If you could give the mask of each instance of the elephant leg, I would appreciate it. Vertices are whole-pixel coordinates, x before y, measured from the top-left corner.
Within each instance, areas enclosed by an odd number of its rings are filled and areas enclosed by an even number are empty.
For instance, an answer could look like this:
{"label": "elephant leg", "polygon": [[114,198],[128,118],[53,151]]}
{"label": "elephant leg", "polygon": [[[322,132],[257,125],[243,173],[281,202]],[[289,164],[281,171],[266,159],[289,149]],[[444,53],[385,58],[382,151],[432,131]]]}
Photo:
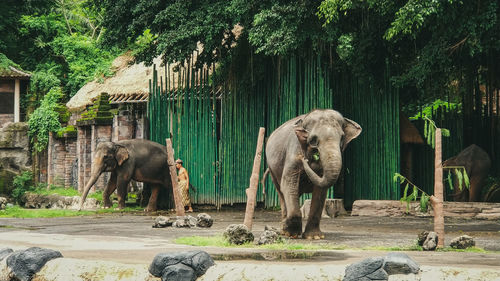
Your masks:
{"label": "elephant leg", "polygon": [[151,184],[151,193],[147,207],[146,206],[145,211],[149,212],[158,210],[157,209],[157,202],[160,189],[160,186],[157,184]]}
{"label": "elephant leg", "polygon": [[282,231],[283,235],[288,236],[292,238],[299,238],[302,233],[302,216],[300,211],[299,202],[299,178],[300,174],[292,171],[288,171],[285,169],[282,177],[280,186],[283,193],[286,207],[286,218],[283,224]]}
{"label": "elephant leg", "polygon": [[127,194],[127,187],[131,179],[131,177],[127,174],[125,174],[121,176],[117,176],[117,185],[118,205],[118,209],[124,209],[125,207],[125,201]]}
{"label": "elephant leg", "polygon": [[281,188],[279,184],[279,182],[274,176],[272,173],[270,173],[272,181],[275,186],[280,202],[281,212],[281,214],[282,224],[286,218],[287,213],[286,210],[286,206],[283,193],[281,192]]}
{"label": "elephant leg", "polygon": [[480,202],[481,200],[481,194],[482,180],[478,177],[474,177],[470,179],[470,183],[469,190],[468,189],[469,196],[468,198],[469,202]]}
{"label": "elephant leg", "polygon": [[303,238],[310,239],[324,239],[324,234],[320,230],[320,221],[325,203],[326,198],[328,189],[320,188],[315,187],[313,190],[311,202],[310,211],[307,223],[303,234]]}
{"label": "elephant leg", "polygon": [[112,205],[112,203],[110,199],[111,194],[116,190],[117,186],[117,176],[116,172],[113,171],[110,176],[110,178],[107,185],[103,193],[103,207],[106,209],[111,207]]}

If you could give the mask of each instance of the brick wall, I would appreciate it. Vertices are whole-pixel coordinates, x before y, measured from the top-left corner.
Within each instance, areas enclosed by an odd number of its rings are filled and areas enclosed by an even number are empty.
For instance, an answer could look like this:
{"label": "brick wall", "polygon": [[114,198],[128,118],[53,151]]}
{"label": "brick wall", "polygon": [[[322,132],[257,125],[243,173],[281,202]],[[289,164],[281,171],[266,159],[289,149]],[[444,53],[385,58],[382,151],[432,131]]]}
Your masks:
{"label": "brick wall", "polygon": [[76,188],[75,183],[76,185],[77,181],[74,177],[76,173],[75,169],[77,169],[76,162],[76,154],[77,138],[64,138],[60,139],[56,138],[52,138],[50,142],[49,141],[51,147],[48,150],[51,158],[49,170],[50,170],[50,177],[47,181],[55,185],[63,186],[68,187],[72,186]]}

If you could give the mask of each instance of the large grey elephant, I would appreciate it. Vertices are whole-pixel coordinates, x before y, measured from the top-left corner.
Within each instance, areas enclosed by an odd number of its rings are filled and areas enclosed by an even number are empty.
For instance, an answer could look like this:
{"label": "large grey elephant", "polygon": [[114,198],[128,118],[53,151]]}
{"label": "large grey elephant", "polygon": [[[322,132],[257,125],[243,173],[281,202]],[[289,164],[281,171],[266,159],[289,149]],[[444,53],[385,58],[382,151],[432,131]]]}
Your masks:
{"label": "large grey elephant", "polygon": [[160,187],[167,188],[171,188],[171,181],[167,159],[166,147],[152,141],[139,139],[133,139],[114,142],[102,142],[97,145],[92,165],[91,177],[85,187],[80,202],[80,209],[81,209],[91,188],[103,172],[112,172],[109,181],[103,193],[103,204],[105,208],[111,207],[110,195],[117,189],[118,201],[118,208],[124,208],[128,185],[131,179],[151,184],[151,195],[145,211],[155,211],[157,208],[157,201]]}
{"label": "large grey elephant", "polygon": [[458,186],[459,182],[455,174],[453,182],[454,188],[453,194],[452,196],[455,201],[468,202],[476,202],[483,201],[481,197],[482,192],[482,188],[488,176],[488,173],[491,166],[491,160],[487,152],[475,144],[472,144],[463,150],[457,155],[443,162],[443,167],[454,167],[452,166],[464,167],[469,178],[470,184],[469,188],[464,188],[460,189]]}
{"label": "large grey elephant", "polygon": [[[299,116],[284,123],[271,134],[266,144],[266,158],[270,173],[280,199],[282,214],[282,234],[297,239],[301,234],[304,239],[321,239],[325,237],[320,230],[320,220],[328,189],[337,181],[342,167],[342,153],[350,141],[358,136],[363,131],[357,123],[342,116],[339,112],[330,109],[314,110],[307,114]],[[312,197],[309,217],[303,235],[302,232],[302,219],[299,204],[299,198],[302,194],[312,192]]]}

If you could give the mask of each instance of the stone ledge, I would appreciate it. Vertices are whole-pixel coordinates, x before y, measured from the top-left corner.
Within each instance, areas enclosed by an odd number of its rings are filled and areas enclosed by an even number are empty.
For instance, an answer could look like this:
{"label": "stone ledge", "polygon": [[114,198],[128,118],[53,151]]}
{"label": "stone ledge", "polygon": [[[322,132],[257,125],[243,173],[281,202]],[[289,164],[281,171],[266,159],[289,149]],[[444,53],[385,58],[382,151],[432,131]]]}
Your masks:
{"label": "stone ledge", "polygon": [[[432,208],[429,208],[428,212],[424,213],[420,212],[419,202],[413,202],[410,204],[409,213],[406,212],[406,203],[402,203],[397,200],[356,200],[353,204],[351,216],[377,216],[381,217],[386,216],[392,217],[413,215],[411,216],[429,217],[433,216]],[[500,203],[470,202],[444,202],[444,213],[445,217],[467,218],[488,219],[493,220],[500,219]]]}

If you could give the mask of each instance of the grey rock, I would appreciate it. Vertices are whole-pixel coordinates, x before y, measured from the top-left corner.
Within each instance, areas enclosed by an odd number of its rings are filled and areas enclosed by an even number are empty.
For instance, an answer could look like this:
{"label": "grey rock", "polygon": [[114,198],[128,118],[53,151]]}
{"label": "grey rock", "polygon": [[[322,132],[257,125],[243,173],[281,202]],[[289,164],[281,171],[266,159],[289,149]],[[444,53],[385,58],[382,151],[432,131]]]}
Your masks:
{"label": "grey rock", "polygon": [[9,248],[2,248],[4,249],[0,249],[0,260],[1,262],[4,258],[8,256],[12,253],[13,253],[13,250]]}
{"label": "grey rock", "polygon": [[265,224],[264,230],[270,230],[278,233],[280,232],[278,228],[272,226],[266,225]]}
{"label": "grey rock", "polygon": [[32,247],[27,249],[23,251],[18,251],[11,254],[7,257],[6,264],[11,270],[15,280],[23,281],[27,281],[31,280],[32,276],[38,272],[47,262],[53,259],[62,257],[62,255],[59,251],[55,251],[50,249],[45,249],[36,247]]}
{"label": "grey rock", "polygon": [[[371,280],[373,280],[366,276],[374,273],[381,268],[384,262],[384,257],[374,257],[372,258],[368,258],[362,261],[348,266],[345,271],[345,275],[343,281]],[[386,281],[387,279],[381,279]],[[368,279],[361,279],[366,278]]]}
{"label": "grey rock", "polygon": [[409,273],[417,274],[420,270],[419,265],[405,253],[396,253],[390,253],[385,256],[383,268],[389,275],[398,274],[411,274]]}
{"label": "grey rock", "polygon": [[277,231],[269,230],[265,230],[261,235],[258,240],[257,243],[259,245],[267,244],[271,244],[281,241],[281,237],[278,233]]}
{"label": "grey rock", "polygon": [[226,229],[223,234],[224,238],[226,239],[232,244],[240,245],[246,243],[253,242],[254,238],[254,236],[244,224],[230,224]]}
{"label": "grey rock", "polygon": [[204,274],[208,269],[210,267],[214,265],[214,261],[209,254],[203,251],[187,251],[189,252],[163,253],[157,254],[149,267],[149,271],[153,276],[162,277],[162,280],[194,280]]}
{"label": "grey rock", "polygon": [[471,236],[467,235],[462,235],[451,240],[450,245],[452,248],[459,249],[466,249],[470,247],[474,247],[475,246],[475,242],[473,238]]}
{"label": "grey rock", "polygon": [[424,250],[428,251],[432,251],[436,249],[438,242],[439,237],[438,236],[435,232],[429,232],[422,246]]}
{"label": "grey rock", "polygon": [[162,281],[169,281],[173,280],[178,281],[193,281],[197,278],[194,270],[190,267],[181,263],[177,263],[179,264],[172,265],[165,268],[162,273],[161,278]]}
{"label": "grey rock", "polygon": [[177,219],[163,216],[158,216],[155,220],[155,222],[152,227],[155,228],[162,228],[172,226],[173,224]]}
{"label": "grey rock", "polygon": [[197,226],[200,227],[205,227],[207,228],[212,226],[213,224],[213,220],[211,216],[206,213],[201,213],[197,215]]}
{"label": "grey rock", "polygon": [[189,215],[188,215],[181,217],[177,217],[177,220],[171,225],[174,227],[182,228],[183,227],[191,228],[192,227],[196,227],[197,223],[197,219]]}
{"label": "grey rock", "polygon": [[0,210],[1,210],[5,209],[8,201],[7,202],[7,198],[3,197],[0,197]]}
{"label": "grey rock", "polygon": [[429,233],[430,232],[425,230],[423,231],[422,232],[418,234],[418,244],[419,246],[423,246],[423,244],[425,241]]}

